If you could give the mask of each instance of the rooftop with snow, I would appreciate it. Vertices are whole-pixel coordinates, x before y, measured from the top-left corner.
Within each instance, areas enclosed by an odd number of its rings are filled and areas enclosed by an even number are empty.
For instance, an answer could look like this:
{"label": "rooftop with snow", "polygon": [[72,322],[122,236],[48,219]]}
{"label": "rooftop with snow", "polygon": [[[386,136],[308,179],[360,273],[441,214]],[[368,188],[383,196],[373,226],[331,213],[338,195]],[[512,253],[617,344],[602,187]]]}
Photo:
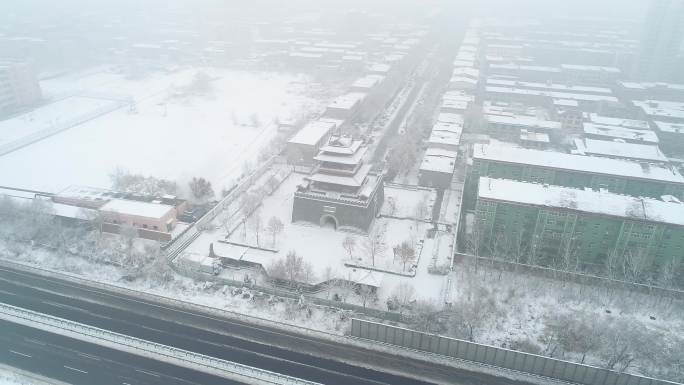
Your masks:
{"label": "rooftop with snow", "polygon": [[542,167],[572,171],[598,174],[680,184],[684,184],[684,178],[675,170],[665,166],[655,165],[645,165],[633,161],[563,153],[555,151],[546,151],[527,149],[510,146],[487,144],[474,144],[473,157],[477,159],[516,164],[527,164]]}
{"label": "rooftop with snow", "polygon": [[684,227],[684,204],[673,201],[666,201],[615,194],[604,191],[596,191],[589,189],[577,189],[485,177],[480,177],[477,197],[491,200],[577,211],[623,218],[670,224]]}

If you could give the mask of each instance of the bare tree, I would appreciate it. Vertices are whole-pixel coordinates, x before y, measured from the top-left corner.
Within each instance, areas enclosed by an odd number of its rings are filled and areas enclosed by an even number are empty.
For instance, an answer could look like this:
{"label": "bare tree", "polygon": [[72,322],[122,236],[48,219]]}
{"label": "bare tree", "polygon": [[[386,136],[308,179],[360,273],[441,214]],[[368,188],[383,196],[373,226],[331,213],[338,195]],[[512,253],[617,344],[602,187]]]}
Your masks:
{"label": "bare tree", "polygon": [[276,239],[278,235],[279,234],[283,231],[284,225],[278,217],[274,216],[269,219],[267,226],[267,230],[272,236],[272,247],[276,247]]}
{"label": "bare tree", "polygon": [[422,198],[416,205],[414,208],[415,221],[416,219],[417,223],[419,221],[425,220],[429,214],[428,205],[428,198],[427,194],[424,194]]}
{"label": "bare tree", "polygon": [[375,266],[375,258],[383,253],[387,250],[387,247],[385,239],[385,228],[377,226],[369,233],[368,237],[364,238],[362,243],[362,247],[366,254],[371,260],[372,266]]}
{"label": "bare tree", "polygon": [[399,310],[400,314],[403,314],[403,311],[409,308],[411,304],[415,299],[415,290],[414,286],[409,283],[404,281],[399,284],[393,291],[392,298],[396,303]]}
{"label": "bare tree", "polygon": [[331,291],[334,285],[333,280],[337,279],[336,278],[337,273],[336,272],[331,266],[327,266],[324,271],[324,279],[326,287],[326,299],[330,299],[330,297]]}
{"label": "bare tree", "polygon": [[273,262],[269,267],[268,271],[270,275],[276,278],[285,279],[289,281],[290,285],[294,286],[296,282],[301,281],[305,275],[305,265],[302,257],[298,255],[295,251],[289,251],[285,258],[281,258]]}
{"label": "bare tree", "polygon": [[347,235],[344,239],[342,243],[342,245],[345,250],[348,254],[350,259],[353,259],[353,253],[355,249],[356,245],[356,242],[354,237]]}
{"label": "bare tree", "polygon": [[128,224],[120,225],[119,234],[125,246],[126,255],[130,258],[131,254],[133,251],[135,239],[138,237],[138,229],[133,226]]}
{"label": "bare tree", "polygon": [[369,301],[372,302],[377,299],[376,291],[373,287],[366,285],[361,284],[358,289],[357,292],[359,296],[362,301],[362,305],[365,309],[367,307],[366,306]]}
{"label": "bare tree", "polygon": [[189,184],[190,189],[194,198],[201,202],[205,202],[213,198],[214,198],[215,194],[210,182],[206,179],[202,178],[193,177]]}
{"label": "bare tree", "polygon": [[414,261],[416,257],[415,250],[412,245],[409,241],[404,241],[397,247],[397,254],[402,264],[402,270],[406,272],[406,265]]}
{"label": "bare tree", "polygon": [[428,332],[432,332],[440,312],[437,307],[433,302],[425,301],[417,301],[412,312],[412,323],[417,330]]}
{"label": "bare tree", "polygon": [[257,246],[260,247],[260,235],[263,228],[263,221],[261,215],[260,210],[256,209],[252,214],[249,219],[249,223],[251,228],[254,232]]}

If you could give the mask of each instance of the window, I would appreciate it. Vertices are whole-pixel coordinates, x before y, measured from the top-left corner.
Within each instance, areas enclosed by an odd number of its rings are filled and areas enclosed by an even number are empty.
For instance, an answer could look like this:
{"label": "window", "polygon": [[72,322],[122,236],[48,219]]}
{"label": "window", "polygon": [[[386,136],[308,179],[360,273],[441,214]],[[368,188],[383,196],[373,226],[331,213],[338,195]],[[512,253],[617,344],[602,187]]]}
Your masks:
{"label": "window", "polygon": [[154,231],[155,230],[159,230],[158,226],[154,225],[156,226],[153,226]]}
{"label": "window", "polygon": [[145,229],[149,228],[148,227],[148,225],[147,224],[143,224],[142,228],[143,227]]}

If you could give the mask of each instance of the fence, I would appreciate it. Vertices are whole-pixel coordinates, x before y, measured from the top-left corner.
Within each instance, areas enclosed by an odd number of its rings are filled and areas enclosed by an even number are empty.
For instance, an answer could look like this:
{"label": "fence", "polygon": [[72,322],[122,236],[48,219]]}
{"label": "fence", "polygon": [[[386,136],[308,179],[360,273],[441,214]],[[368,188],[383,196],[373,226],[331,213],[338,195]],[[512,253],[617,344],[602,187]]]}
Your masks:
{"label": "fence", "polygon": [[634,375],[586,365],[515,351],[411,330],[352,318],[351,336],[385,343],[402,347],[474,362],[501,368],[583,385],[677,385],[673,382]]}
{"label": "fence", "polygon": [[233,378],[237,376],[274,384],[311,385],[316,385],[316,383],[216,358],[128,336],[75,322],[0,303],[0,318],[51,332],[68,332],[80,339],[84,339],[83,337],[118,348],[118,350],[131,350],[137,354],[167,361],[196,369],[218,373],[223,377]]}

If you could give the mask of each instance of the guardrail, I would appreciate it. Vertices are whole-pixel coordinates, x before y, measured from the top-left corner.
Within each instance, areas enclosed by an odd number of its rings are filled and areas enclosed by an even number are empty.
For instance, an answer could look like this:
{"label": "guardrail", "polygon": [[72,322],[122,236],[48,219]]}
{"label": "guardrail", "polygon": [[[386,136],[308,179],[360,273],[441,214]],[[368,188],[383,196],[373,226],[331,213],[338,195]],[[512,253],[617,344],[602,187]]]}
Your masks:
{"label": "guardrail", "polygon": [[465,341],[461,340],[358,319],[352,319],[351,336],[448,357],[474,362],[504,369],[562,381],[585,385],[678,385],[673,382],[635,375],[547,357]]}
{"label": "guardrail", "polygon": [[240,377],[275,384],[306,385],[321,385],[317,383],[292,377],[285,375],[224,360],[181,349],[128,336],[56,317],[9,305],[0,303],[0,317],[8,321],[22,324],[50,332],[66,331],[82,337],[88,337],[96,343],[107,343],[116,347],[130,350],[140,355],[151,355],[155,358],[180,363],[185,366],[218,374],[223,377],[231,378]]}

